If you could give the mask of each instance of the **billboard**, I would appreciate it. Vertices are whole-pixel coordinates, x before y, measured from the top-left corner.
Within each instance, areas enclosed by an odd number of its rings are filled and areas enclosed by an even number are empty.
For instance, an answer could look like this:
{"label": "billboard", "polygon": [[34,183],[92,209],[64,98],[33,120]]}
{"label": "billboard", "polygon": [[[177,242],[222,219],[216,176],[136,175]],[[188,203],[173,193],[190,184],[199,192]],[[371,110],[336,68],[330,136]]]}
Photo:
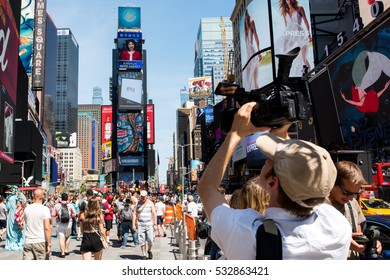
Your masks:
{"label": "billboard", "polygon": [[55,134],[55,147],[58,148],[68,148],[70,144],[70,135],[68,132],[62,131],[56,131]]}
{"label": "billboard", "polygon": [[127,29],[139,31],[141,30],[141,8],[139,7],[118,7],[118,29]]}
{"label": "billboard", "polygon": [[[135,72],[121,72],[118,76],[118,84],[120,92],[119,97],[119,110],[142,110],[142,92],[143,94],[142,85],[142,76],[141,74],[134,78],[128,76],[132,76],[126,74]],[[137,74],[141,72],[136,72]]]}
{"label": "billboard", "polygon": [[129,153],[133,153],[144,152],[143,141],[143,114],[139,113],[118,113],[117,126],[117,137],[118,153],[122,153],[126,154]]}
{"label": "billboard", "polygon": [[193,182],[197,182],[198,180],[198,171],[200,170],[200,166],[201,164],[200,160],[191,160],[191,181]]}
{"label": "billboard", "polygon": [[371,0],[359,0],[359,12],[360,16],[362,19],[363,24],[366,25],[368,24],[379,15],[381,9],[380,6],[383,5],[383,11],[386,11],[390,6],[390,1],[386,0],[379,1]]}
{"label": "billboard", "polygon": [[[242,73],[242,86],[248,91],[259,88],[273,81],[272,55],[271,48],[270,23],[268,9],[268,1],[260,0],[253,0],[248,5],[239,23],[240,44],[242,68],[245,68]],[[262,49],[263,51],[251,59],[254,54]]]}
{"label": "billboard", "polygon": [[190,98],[196,99],[197,98],[207,98],[211,96],[212,90],[212,80],[211,76],[206,76],[204,77],[190,78],[188,82],[189,88],[189,94]]}
{"label": "billboard", "polygon": [[20,36],[19,55],[27,74],[31,74],[32,72],[33,42],[34,44],[34,31],[35,21],[34,17],[35,13],[35,4],[36,0],[21,0],[21,13],[20,32]]}
{"label": "billboard", "polygon": [[266,159],[266,157],[258,148],[256,144],[256,141],[259,136],[268,132],[257,132],[245,138],[246,144],[247,168],[259,169],[263,165]]}
{"label": "billboard", "polygon": [[155,142],[155,124],[154,105],[152,104],[147,104],[146,107],[146,111],[147,135],[147,144],[154,144]]}
{"label": "billboard", "polygon": [[103,143],[102,146],[102,160],[108,160],[112,158],[112,143],[111,141],[109,142]]}
{"label": "billboard", "polygon": [[111,141],[112,129],[112,106],[110,105],[103,105],[105,106],[101,106],[101,130],[102,128],[101,134],[101,138],[102,136],[101,142],[102,144],[107,142]]}
{"label": "billboard", "polygon": [[32,88],[43,88],[45,79],[44,75],[45,71],[45,61],[46,29],[46,0],[36,0],[35,12],[35,16],[34,39],[33,65],[32,80]]}
{"label": "billboard", "polygon": [[117,40],[118,62],[118,69],[142,69],[142,32],[137,32],[119,31]]}
{"label": "billboard", "polygon": [[[310,28],[311,24],[310,19],[310,15],[309,0],[291,1],[270,0],[271,5],[272,19],[273,42],[274,46],[274,55],[286,53],[297,47],[300,47],[300,52],[293,62],[290,72],[290,77],[301,77],[314,67],[314,56],[312,39],[311,35],[312,33]],[[277,72],[278,62],[278,58],[275,57],[275,67]]]}
{"label": "billboard", "polygon": [[122,166],[143,166],[144,164],[144,160],[143,156],[120,156],[119,159],[119,165]]}
{"label": "billboard", "polygon": [[[390,104],[389,100],[390,88],[390,39],[389,35],[390,25],[390,9],[383,16],[377,20],[372,22],[369,27],[362,30],[357,34],[365,34],[362,38],[352,45],[328,65],[328,73],[333,93],[333,99],[342,132],[343,139],[349,149],[374,150],[379,150],[390,146]],[[326,115],[329,111],[317,106],[317,112]],[[312,95],[316,100],[322,98],[314,92],[318,89],[314,89]]]}

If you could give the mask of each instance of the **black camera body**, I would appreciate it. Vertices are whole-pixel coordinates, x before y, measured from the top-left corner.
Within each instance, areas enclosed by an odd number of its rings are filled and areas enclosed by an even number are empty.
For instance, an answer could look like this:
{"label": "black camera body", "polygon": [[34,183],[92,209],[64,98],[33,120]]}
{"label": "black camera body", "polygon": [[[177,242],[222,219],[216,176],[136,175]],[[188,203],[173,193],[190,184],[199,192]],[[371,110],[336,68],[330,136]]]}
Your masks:
{"label": "black camera body", "polygon": [[288,76],[291,68],[292,62],[299,53],[300,48],[298,47],[286,54],[282,55],[276,55],[279,59],[278,76],[274,83],[259,89],[255,89],[248,92],[243,88],[236,84],[223,82],[219,83],[215,91],[217,95],[231,96],[241,105],[250,102],[256,102],[257,104],[253,109],[251,115],[251,121],[254,126],[259,127],[265,126],[272,127],[279,127],[289,123],[301,120],[306,120],[308,117],[308,110],[309,102],[300,91],[293,91],[283,84],[288,80]]}
{"label": "black camera body", "polygon": [[373,260],[374,259],[378,259],[378,254],[376,248],[377,242],[380,236],[380,232],[379,230],[374,228],[375,229],[371,229],[364,232],[364,235],[354,238],[357,243],[361,244],[365,244],[364,256],[362,256],[362,259],[369,259]]}

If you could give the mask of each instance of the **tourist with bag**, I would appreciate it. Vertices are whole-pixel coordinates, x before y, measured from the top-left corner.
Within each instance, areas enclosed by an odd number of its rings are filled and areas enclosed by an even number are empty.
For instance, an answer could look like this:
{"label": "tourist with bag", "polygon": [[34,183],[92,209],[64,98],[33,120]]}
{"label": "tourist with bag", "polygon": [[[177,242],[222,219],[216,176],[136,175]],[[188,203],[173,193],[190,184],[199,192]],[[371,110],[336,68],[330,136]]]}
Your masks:
{"label": "tourist with bag", "polygon": [[[100,201],[96,198],[90,198],[85,208],[85,211],[81,213],[79,218],[80,224],[80,229],[83,235],[80,249],[82,256],[82,260],[90,260],[94,254],[94,260],[101,260],[102,258],[103,249],[108,247],[105,234],[104,227],[104,216],[100,207]],[[104,246],[103,241],[105,244]]]}
{"label": "tourist with bag", "polygon": [[133,239],[134,245],[137,246],[139,245],[138,241],[138,237],[137,230],[133,229],[132,225],[134,220],[136,219],[135,212],[134,213],[135,206],[131,203],[131,199],[127,198],[125,201],[125,205],[123,209],[121,209],[118,215],[121,222],[121,223],[123,238],[120,249],[125,249],[127,244],[129,233],[129,231],[131,231]]}

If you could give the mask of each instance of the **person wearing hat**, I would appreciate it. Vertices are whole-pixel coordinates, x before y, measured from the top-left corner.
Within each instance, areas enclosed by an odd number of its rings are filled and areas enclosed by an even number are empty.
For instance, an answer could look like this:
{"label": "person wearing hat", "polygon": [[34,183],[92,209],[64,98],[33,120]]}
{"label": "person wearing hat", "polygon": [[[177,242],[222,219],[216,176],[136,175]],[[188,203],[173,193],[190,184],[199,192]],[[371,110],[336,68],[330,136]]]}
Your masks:
{"label": "person wearing hat", "polygon": [[[156,210],[154,205],[148,198],[148,194],[146,190],[142,190],[140,193],[140,197],[134,217],[136,212],[138,215],[138,234],[139,242],[144,260],[153,258],[153,255],[151,251],[153,244],[154,235],[154,230],[157,230],[157,219]],[[135,230],[135,219],[133,219],[133,230]]]}
{"label": "person wearing hat", "polygon": [[[212,227],[211,236],[220,248],[227,259],[256,259],[256,232],[265,219],[272,219],[280,232],[282,243],[282,259],[347,259],[348,252],[351,240],[351,228],[344,216],[332,206],[323,202],[330,192],[336,179],[336,169],[330,155],[325,149],[306,141],[289,139],[287,133],[289,124],[275,130],[268,127],[256,127],[250,122],[251,111],[257,102],[250,102],[242,106],[235,115],[232,126],[223,143],[208,165],[199,182],[198,189],[204,208]],[[263,215],[252,209],[234,209],[230,208],[224,197],[218,190],[228,164],[234,151],[241,140],[247,136],[256,132],[270,130],[270,133],[265,133],[259,137],[256,142],[259,149],[268,158],[261,170],[258,183],[268,192],[270,199],[268,207]]]}
{"label": "person wearing hat", "polygon": [[114,211],[115,209],[113,201],[114,199],[113,195],[109,194],[111,195],[108,195],[105,202],[103,202],[104,207],[103,207],[105,223],[105,229],[106,229],[105,233],[107,242],[109,245],[113,245],[112,241],[110,241],[110,230],[112,229],[113,225]]}

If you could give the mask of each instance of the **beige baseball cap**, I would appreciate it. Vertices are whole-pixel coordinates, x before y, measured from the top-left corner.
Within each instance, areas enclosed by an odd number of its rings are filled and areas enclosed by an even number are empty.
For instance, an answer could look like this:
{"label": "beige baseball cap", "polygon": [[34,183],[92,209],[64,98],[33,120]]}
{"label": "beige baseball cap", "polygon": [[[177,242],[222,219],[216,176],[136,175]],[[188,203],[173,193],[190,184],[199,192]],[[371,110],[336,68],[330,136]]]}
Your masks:
{"label": "beige baseball cap", "polygon": [[330,155],[326,150],[310,142],[296,139],[292,140],[287,140],[280,138],[273,134],[268,133],[259,136],[256,142],[258,147],[267,157],[273,161],[275,174],[279,178],[281,187],[290,199],[295,202],[304,207],[311,207],[302,202],[308,198],[327,197],[334,185],[337,175],[337,171]]}
{"label": "beige baseball cap", "polygon": [[142,190],[140,193],[140,196],[147,196],[148,194],[146,190]]}

